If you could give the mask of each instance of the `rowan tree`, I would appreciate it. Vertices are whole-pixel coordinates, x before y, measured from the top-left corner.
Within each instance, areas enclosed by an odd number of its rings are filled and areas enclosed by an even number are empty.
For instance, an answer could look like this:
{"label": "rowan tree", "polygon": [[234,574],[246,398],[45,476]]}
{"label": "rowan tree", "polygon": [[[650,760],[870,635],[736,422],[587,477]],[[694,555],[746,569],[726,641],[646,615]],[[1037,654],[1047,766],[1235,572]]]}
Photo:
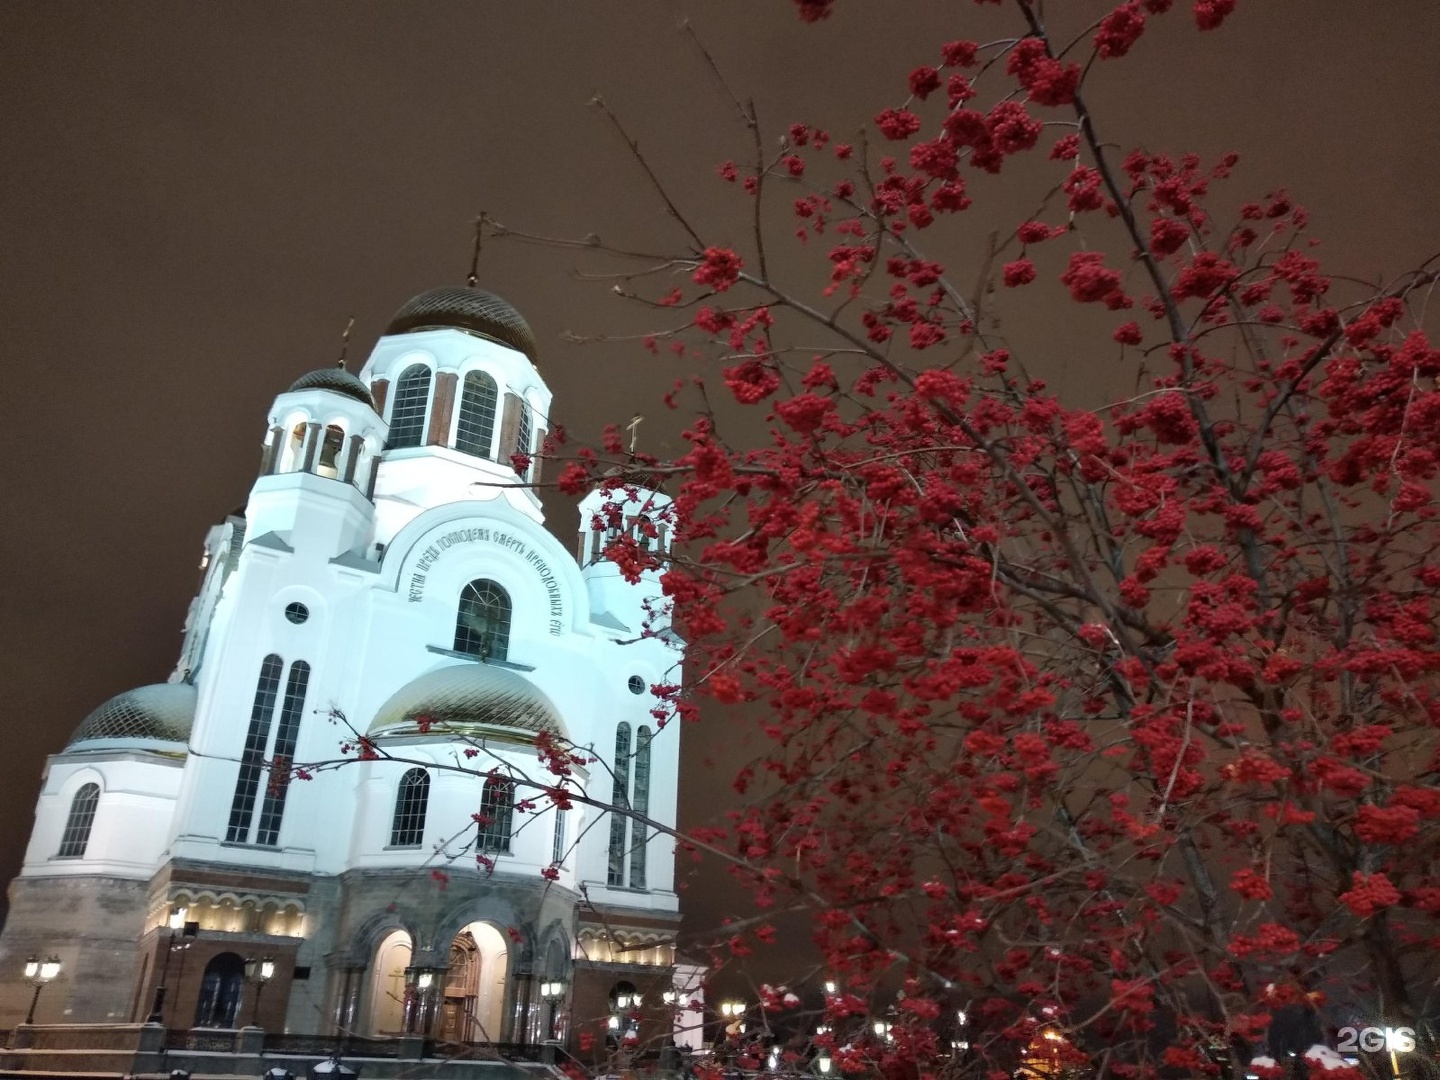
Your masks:
{"label": "rowan tree", "polygon": [[[674,251],[630,252],[617,291],[649,310],[650,346],[687,371],[666,401],[689,414],[685,452],[666,461],[634,450],[616,429],[602,452],[579,454],[560,474],[561,487],[661,485],[677,498],[677,554],[663,581],[695,663],[666,693],[675,718],[695,718],[705,699],[755,718],[769,748],[735,780],[743,801],[727,828],[697,838],[727,848],[762,908],[805,909],[834,992],[823,993],[823,1031],[784,1049],[792,1063],[827,1054],[843,1073],[925,1074],[1280,1075],[1265,1053],[1275,1016],[1309,1017],[1318,1042],[1339,1025],[1405,1024],[1421,1034],[1405,1069],[1433,1071],[1440,822],[1436,514],[1440,357],[1422,327],[1434,264],[1379,282],[1338,277],[1320,266],[1304,209],[1282,190],[1246,197],[1234,154],[1206,161],[1182,148],[1116,147],[1086,101],[1088,82],[1138,48],[1154,20],[1190,20],[1197,50],[1236,10],[1236,0],[1126,0],[1086,26],[1059,5],[1010,0],[1011,33],[967,41],[964,7],[928,56],[894,57],[893,93],[856,141],[796,120],[778,147],[738,95],[736,113],[755,136],[753,160],[717,164],[751,226],[745,244],[713,240],[665,195],[682,240]],[[1102,385],[1134,387],[1097,407],[1046,387],[1047,357],[1027,356],[1006,327],[1029,318],[1073,326],[1069,365],[1092,364]],[[1041,193],[1028,217],[998,220],[971,191],[983,173],[1022,177]],[[764,917],[735,926],[715,954],[743,955],[774,936]],[[655,555],[622,538],[610,554],[638,569]],[[795,0],[801,20],[825,20],[834,0]],[[775,989],[761,1005],[780,1017],[797,995]]]}

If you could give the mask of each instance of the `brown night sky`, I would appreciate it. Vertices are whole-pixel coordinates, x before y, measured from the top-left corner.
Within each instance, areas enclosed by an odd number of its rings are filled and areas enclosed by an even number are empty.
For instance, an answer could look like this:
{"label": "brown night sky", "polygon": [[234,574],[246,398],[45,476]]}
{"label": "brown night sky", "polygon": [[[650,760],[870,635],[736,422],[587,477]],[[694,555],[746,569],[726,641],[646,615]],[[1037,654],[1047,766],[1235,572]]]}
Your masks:
{"label": "brown night sky", "polygon": [[[883,105],[899,103],[905,73],[948,38],[986,38],[995,12],[955,0],[842,0],[827,24],[801,26],[790,3],[531,0],[455,3],[132,3],[10,0],[0,6],[0,201],[0,322],[7,440],[2,562],[8,576],[0,618],[7,782],[0,786],[0,879],[18,870],[43,764],[94,706],[123,689],[163,680],[173,665],[205,529],[243,501],[257,465],[268,401],[307,369],[333,364],[347,316],[354,314],[353,370],[397,306],[423,288],[464,281],[470,220],[481,208],[516,228],[681,247],[618,139],[586,101],[602,94],[717,243],[745,241],[738,192],[712,181],[715,163],[743,155],[747,140],[676,22],[686,12],[740,92],[754,96],[773,136],[800,118],[847,136]],[[1283,182],[1311,210],[1331,268],[1369,277],[1399,272],[1440,249],[1440,65],[1440,8],[1430,0],[1244,0],[1221,32],[1198,36],[1182,11],[1154,24],[1129,61],[1104,67],[1090,96],[1115,142],[1213,155],[1240,150],[1235,193],[1254,197]],[[491,243],[482,258],[481,283],[511,300],[535,327],[559,420],[584,439],[640,410],[649,418],[641,437],[664,452],[680,425],[657,401],[679,371],[633,344],[573,345],[561,333],[639,333],[646,316],[610,299],[605,286],[577,281],[567,252]],[[735,733],[703,723],[686,732],[688,791],[724,791],[729,777],[707,762]],[[1061,389],[1094,374],[1066,345],[1066,327],[1030,315],[1027,328],[1054,359],[1038,363]],[[1051,3],[1052,18],[1078,21],[1110,6],[1093,0]],[[569,546],[575,520],[561,504],[550,525]],[[709,887],[697,925],[734,894]],[[1012,227],[1024,208],[980,222],[985,229]],[[681,817],[697,822],[709,797]],[[981,192],[1004,195],[1004,177]]]}

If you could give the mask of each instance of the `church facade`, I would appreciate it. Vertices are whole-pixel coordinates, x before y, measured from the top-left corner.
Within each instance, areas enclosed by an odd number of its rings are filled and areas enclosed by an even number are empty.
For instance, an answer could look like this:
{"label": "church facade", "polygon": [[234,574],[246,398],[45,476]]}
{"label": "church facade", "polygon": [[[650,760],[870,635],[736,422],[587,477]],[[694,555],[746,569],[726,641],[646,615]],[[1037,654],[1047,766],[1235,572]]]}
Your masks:
{"label": "church facade", "polygon": [[536,472],[551,402],[528,325],[503,299],[470,287],[423,292],[399,310],[357,377],[338,367],[310,372],[276,398],[267,421],[261,469],[245,506],[209,531],[178,664],[168,681],[123,693],[97,708],[48,762],[33,832],[0,942],[0,1027],[21,1023],[33,999],[26,958],[58,958],[61,972],[39,1000],[36,1023],[142,1023],[380,1037],[423,1032],[455,1042],[537,1043],[605,1027],[626,993],[659,1003],[672,978],[678,913],[671,838],[677,801],[678,728],[657,723],[655,684],[677,681],[683,647],[652,609],[661,589],[653,572],[630,584],[603,552],[623,530],[662,550],[668,542],[667,498],[635,487],[583,501],[575,551],[545,530]]}

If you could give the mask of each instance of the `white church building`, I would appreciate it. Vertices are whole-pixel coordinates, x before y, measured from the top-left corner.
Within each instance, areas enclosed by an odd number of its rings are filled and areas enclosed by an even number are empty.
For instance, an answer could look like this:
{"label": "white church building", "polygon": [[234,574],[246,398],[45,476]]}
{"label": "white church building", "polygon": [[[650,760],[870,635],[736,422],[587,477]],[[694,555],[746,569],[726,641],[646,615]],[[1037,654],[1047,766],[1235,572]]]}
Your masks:
{"label": "white church building", "polygon": [[[501,298],[471,287],[423,292],[399,310],[357,377],[338,367],[307,373],[273,401],[260,469],[245,506],[209,531],[177,666],[168,681],[125,692],[100,705],[48,761],[29,846],[0,941],[0,1028],[22,1023],[35,993],[23,974],[27,958],[58,958],[61,972],[38,999],[37,1023],[130,1024],[158,1018],[171,1028],[259,1026],[267,1031],[380,1037],[421,1032],[456,1042],[534,1043],[613,1026],[616,997],[644,996],[657,1010],[622,1022],[661,1025],[660,991],[671,987],[678,916],[672,839],[677,797],[678,727],[656,723],[654,685],[677,680],[682,644],[649,612],[660,592],[656,573],[627,584],[603,550],[623,529],[664,550],[669,499],[634,487],[583,501],[574,552],[545,529],[536,473],[551,403],[526,321]],[[541,758],[569,758],[569,776],[557,776]]]}

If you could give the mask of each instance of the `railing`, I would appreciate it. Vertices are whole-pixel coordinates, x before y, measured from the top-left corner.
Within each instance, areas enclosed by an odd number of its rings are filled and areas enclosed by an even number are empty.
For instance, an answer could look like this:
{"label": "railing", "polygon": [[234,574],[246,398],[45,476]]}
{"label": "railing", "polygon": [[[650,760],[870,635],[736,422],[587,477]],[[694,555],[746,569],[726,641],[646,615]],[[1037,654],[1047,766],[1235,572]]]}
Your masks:
{"label": "railing", "polygon": [[[482,1061],[497,1060],[537,1063],[545,1062],[560,1049],[552,1045],[480,1042],[466,1043],[430,1038],[372,1038],[357,1036],[290,1034],[264,1032],[263,1053],[324,1058],[399,1058],[403,1050],[411,1054],[420,1053],[427,1058]],[[169,1029],[165,1034],[164,1047],[171,1051],[227,1053],[255,1052],[255,1045],[245,1052],[241,1047],[242,1031],[234,1029],[197,1029]]]}
{"label": "railing", "polygon": [[166,1050],[232,1053],[238,1050],[238,1031],[234,1029],[171,1029],[166,1032],[165,1045]]}
{"label": "railing", "polygon": [[399,1057],[400,1040],[391,1038],[371,1038],[355,1036],[285,1034],[266,1032],[264,1039],[264,1050],[269,1053],[293,1054],[302,1056],[392,1058]]}
{"label": "railing", "polygon": [[542,1062],[548,1049],[542,1044],[526,1044],[481,1042],[465,1043],[434,1039],[426,1039],[424,1046],[424,1056],[457,1060],[500,1060],[534,1062]]}

